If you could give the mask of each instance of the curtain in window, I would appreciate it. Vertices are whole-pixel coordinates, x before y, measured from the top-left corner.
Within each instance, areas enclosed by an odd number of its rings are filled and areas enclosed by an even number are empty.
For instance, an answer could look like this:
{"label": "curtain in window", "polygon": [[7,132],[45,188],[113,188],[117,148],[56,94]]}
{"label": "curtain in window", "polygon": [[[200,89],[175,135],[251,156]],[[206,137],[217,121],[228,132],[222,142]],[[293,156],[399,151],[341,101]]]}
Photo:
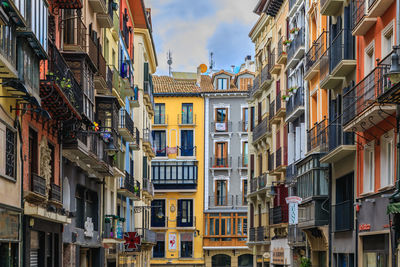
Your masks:
{"label": "curtain in window", "polygon": [[193,124],[193,104],[188,104],[184,103],[183,105],[182,103],[182,124]]}
{"label": "curtain in window", "polygon": [[194,154],[193,135],[193,130],[182,130],[181,133],[181,146],[180,148],[181,152],[181,156],[193,156]]}

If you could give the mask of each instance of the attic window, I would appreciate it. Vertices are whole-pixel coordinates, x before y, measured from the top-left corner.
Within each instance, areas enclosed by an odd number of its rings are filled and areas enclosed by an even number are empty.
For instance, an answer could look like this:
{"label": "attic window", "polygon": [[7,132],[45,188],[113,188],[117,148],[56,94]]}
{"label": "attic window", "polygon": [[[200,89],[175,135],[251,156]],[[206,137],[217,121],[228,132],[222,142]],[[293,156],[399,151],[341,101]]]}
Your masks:
{"label": "attic window", "polygon": [[218,78],[217,81],[217,89],[220,90],[226,90],[227,88],[228,83],[228,79],[226,78]]}

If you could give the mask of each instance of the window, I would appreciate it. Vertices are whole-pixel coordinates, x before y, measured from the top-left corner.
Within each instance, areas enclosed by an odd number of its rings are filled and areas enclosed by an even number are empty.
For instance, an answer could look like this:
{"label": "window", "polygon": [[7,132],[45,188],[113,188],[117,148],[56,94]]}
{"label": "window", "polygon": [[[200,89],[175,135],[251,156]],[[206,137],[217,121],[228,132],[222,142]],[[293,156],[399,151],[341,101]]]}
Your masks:
{"label": "window", "polygon": [[182,106],[182,117],[181,124],[193,124],[193,104],[191,103],[183,103]]}
{"label": "window", "polygon": [[165,104],[163,103],[157,103],[156,102],[155,107],[154,124],[165,124]]}
{"label": "window", "polygon": [[225,180],[218,180],[216,181],[215,202],[216,206],[224,206],[228,205],[227,200],[227,181]]}
{"label": "window", "polygon": [[182,156],[194,156],[194,147],[193,134],[193,130],[181,130],[181,139],[180,154]]}
{"label": "window", "polygon": [[370,142],[372,143],[367,144],[365,148],[364,149],[364,172],[363,177],[364,175],[363,184],[363,193],[367,193],[375,191],[374,190],[374,142]]}
{"label": "window", "polygon": [[0,147],[2,147],[3,154],[0,159],[2,161],[0,169],[0,173],[4,175],[4,174],[9,178],[16,179],[16,139],[16,132],[12,129],[1,123],[0,128],[0,134],[1,142]]}
{"label": "window", "polygon": [[390,22],[382,31],[382,58],[383,58],[391,52],[393,48],[394,43],[393,32],[393,22]]}
{"label": "window", "polygon": [[393,134],[393,130],[389,133],[383,134],[381,138],[381,141],[380,146],[381,150],[380,163],[381,163],[380,186],[382,188],[386,186],[393,185],[394,183],[394,149]]}
{"label": "window", "polygon": [[242,167],[248,167],[248,141],[244,141],[243,143],[242,141],[242,156],[243,154],[242,159]]}
{"label": "window", "polygon": [[364,258],[363,263],[363,267],[389,266],[389,248],[390,240],[388,234],[378,234],[380,235],[362,236],[363,258]]}
{"label": "window", "polygon": [[206,213],[204,217],[205,217],[205,236],[204,234],[205,241],[209,244],[213,242],[226,241],[231,241],[236,238],[240,241],[246,242],[247,230],[247,213]]}
{"label": "window", "polygon": [[227,115],[228,111],[228,109],[226,108],[216,108],[215,111],[215,131],[219,132],[223,132],[228,131],[227,123],[228,119]]}
{"label": "window", "polygon": [[218,78],[217,81],[217,89],[220,90],[224,90],[228,89],[228,79],[226,78]]}
{"label": "window", "polygon": [[55,147],[50,143],[48,143],[48,146],[50,150],[51,158],[50,162],[51,170],[51,183],[54,183],[55,179],[55,161],[54,163],[55,155]]}
{"label": "window", "polygon": [[247,205],[247,199],[248,185],[248,181],[247,179],[243,179],[242,186],[242,205]]}
{"label": "window", "polygon": [[165,256],[165,233],[156,233],[156,244],[153,249],[153,258],[164,258]]}
{"label": "window", "polygon": [[186,200],[178,200],[178,211],[177,226],[180,227],[192,227],[193,225],[193,200],[188,200],[184,199]]}
{"label": "window", "polygon": [[32,177],[32,174],[38,174],[38,147],[37,132],[31,128],[29,130],[29,167],[30,177]]}
{"label": "window", "polygon": [[241,129],[243,132],[247,132],[248,131],[248,127],[249,115],[248,108],[243,108],[242,111],[242,125]]}
{"label": "window", "polygon": [[250,110],[250,131],[254,131],[253,130],[255,126],[255,107],[251,107]]}
{"label": "window", "polygon": [[226,142],[216,142],[215,147],[215,157],[214,166],[217,167],[228,167],[227,154],[227,147],[228,143]]}
{"label": "window", "polygon": [[165,218],[166,220],[165,214],[166,210],[165,209],[165,200],[161,199],[156,199],[158,200],[153,200],[151,203],[151,226],[154,227],[165,227]]}
{"label": "window", "polygon": [[180,236],[180,257],[185,258],[192,258],[193,254],[193,233],[181,233]]}
{"label": "window", "polygon": [[374,41],[372,41],[365,49],[365,61],[364,72],[364,76],[366,76],[373,70],[375,66],[374,47]]}
{"label": "window", "polygon": [[166,132],[163,130],[159,131],[152,131],[154,143],[156,147],[156,156],[166,156]]}

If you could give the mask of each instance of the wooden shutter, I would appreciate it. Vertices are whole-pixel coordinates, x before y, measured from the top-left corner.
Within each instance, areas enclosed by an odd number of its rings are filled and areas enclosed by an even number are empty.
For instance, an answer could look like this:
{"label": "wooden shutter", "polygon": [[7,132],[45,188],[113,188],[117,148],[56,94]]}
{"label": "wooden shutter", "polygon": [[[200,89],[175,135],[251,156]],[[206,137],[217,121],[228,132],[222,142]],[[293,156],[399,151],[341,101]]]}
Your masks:
{"label": "wooden shutter", "polygon": [[276,135],[276,150],[278,150],[281,146],[280,134],[280,130],[277,130]]}

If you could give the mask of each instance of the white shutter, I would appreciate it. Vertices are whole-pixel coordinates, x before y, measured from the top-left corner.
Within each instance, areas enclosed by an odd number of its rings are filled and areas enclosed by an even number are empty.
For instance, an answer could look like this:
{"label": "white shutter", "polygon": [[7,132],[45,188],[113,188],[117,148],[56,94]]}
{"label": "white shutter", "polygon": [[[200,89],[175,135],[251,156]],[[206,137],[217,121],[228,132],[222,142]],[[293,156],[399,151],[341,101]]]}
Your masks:
{"label": "white shutter", "polygon": [[295,156],[294,152],[295,150],[294,145],[295,147],[295,143],[294,138],[295,138],[294,133],[288,133],[288,163],[289,165],[294,162]]}
{"label": "white shutter", "polygon": [[300,124],[301,130],[300,134],[301,138],[301,158],[304,158],[305,156],[306,149],[307,143],[306,145],[305,130],[305,123],[302,123]]}
{"label": "white shutter", "polygon": [[295,149],[295,160],[299,160],[301,155],[301,129],[300,127],[296,127],[295,132],[296,132]]}

